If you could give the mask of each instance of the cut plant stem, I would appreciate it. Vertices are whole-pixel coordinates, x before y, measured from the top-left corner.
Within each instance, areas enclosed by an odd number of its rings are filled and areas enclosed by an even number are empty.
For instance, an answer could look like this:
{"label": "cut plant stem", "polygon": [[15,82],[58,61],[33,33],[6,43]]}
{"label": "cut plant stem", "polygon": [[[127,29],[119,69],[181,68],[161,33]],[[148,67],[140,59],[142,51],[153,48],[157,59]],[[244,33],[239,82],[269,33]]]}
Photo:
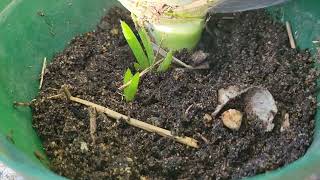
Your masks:
{"label": "cut plant stem", "polygon": [[[194,67],[187,64],[183,62],[177,58],[173,56],[173,62],[184,67],[189,69],[193,69]],[[167,52],[156,44],[152,42],[151,41],[154,50],[160,52],[158,53],[164,57],[167,55]]]}
{"label": "cut plant stem", "polygon": [[124,120],[126,123],[135,127],[145,130],[149,132],[156,133],[161,136],[169,138],[173,140],[191,147],[198,148],[199,148],[198,143],[198,141],[192,138],[188,137],[183,137],[172,135],[171,131],[152,125],[136,119],[130,118],[127,116],[112,110],[106,107],[101,106],[96,104],[89,101],[87,101],[77,97],[73,97],[69,91],[66,86],[62,86],[65,95],[68,99],[68,100],[91,107],[96,109],[96,111],[104,113],[111,118],[116,119]]}
{"label": "cut plant stem", "polygon": [[286,27],[290,43],[290,45],[292,49],[296,49],[296,46],[294,38],[292,32],[290,23],[287,21],[286,22]]}
{"label": "cut plant stem", "polygon": [[44,78],[45,71],[46,67],[46,56],[43,61],[42,69],[41,73],[40,82],[39,89],[43,88],[42,87],[43,82]]}

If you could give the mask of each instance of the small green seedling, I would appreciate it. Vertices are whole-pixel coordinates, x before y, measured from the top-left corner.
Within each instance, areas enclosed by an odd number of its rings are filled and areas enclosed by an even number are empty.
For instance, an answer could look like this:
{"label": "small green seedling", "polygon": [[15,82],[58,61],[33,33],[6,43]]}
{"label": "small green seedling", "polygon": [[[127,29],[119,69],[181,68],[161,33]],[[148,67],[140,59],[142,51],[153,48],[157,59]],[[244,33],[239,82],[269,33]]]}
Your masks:
{"label": "small green seedling", "polygon": [[124,36],[132,51],[137,61],[134,65],[137,71],[138,70],[143,70],[151,66],[155,61],[154,53],[152,47],[150,38],[145,30],[145,29],[142,28],[138,30],[139,35],[143,44],[144,48],[142,46],[135,35],[131,28],[130,28],[126,22],[122,21],[121,20],[121,25]]}
{"label": "small green seedling", "polygon": [[124,76],[124,80],[123,83],[125,84],[131,81],[131,82],[128,86],[124,88],[124,96],[126,101],[129,102],[133,100],[136,94],[138,89],[139,79],[140,79],[139,72],[137,72],[134,76],[132,73],[130,69],[128,68]]}
{"label": "small green seedling", "polygon": [[162,62],[158,67],[157,71],[159,72],[163,72],[167,71],[170,67],[172,63],[173,57],[173,51],[169,51],[166,56],[164,60]]}
{"label": "small green seedling", "polygon": [[[137,62],[134,63],[134,68],[135,66],[136,71],[144,70],[148,68],[152,69],[157,63],[155,63],[156,59],[150,38],[148,34],[144,28],[139,28],[138,33],[142,42],[142,46],[141,44],[128,24],[121,20],[121,25],[124,36],[132,51],[135,57]],[[124,83],[129,85],[124,88],[124,96],[126,101],[128,102],[133,100],[137,92],[140,76],[138,71],[134,76],[129,68],[127,70],[124,77]],[[165,58],[158,62],[160,63],[157,69],[158,72],[164,72],[169,69],[172,62],[173,57],[173,53],[174,52],[170,51]]]}

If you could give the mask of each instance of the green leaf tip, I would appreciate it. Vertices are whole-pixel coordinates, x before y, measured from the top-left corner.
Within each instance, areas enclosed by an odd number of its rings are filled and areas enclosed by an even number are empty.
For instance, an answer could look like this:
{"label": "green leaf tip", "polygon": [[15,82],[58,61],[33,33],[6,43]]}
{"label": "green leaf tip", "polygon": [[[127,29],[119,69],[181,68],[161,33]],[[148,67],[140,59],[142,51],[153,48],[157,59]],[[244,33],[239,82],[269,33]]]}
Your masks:
{"label": "green leaf tip", "polygon": [[150,66],[149,61],[140,43],[132,30],[126,22],[122,21],[120,21],[123,34],[126,40],[134,55],[138,63],[142,69],[145,69],[149,67]]}
{"label": "green leaf tip", "polygon": [[125,74],[123,83],[125,84],[129,82],[132,78],[133,75],[130,69],[128,68]]}
{"label": "green leaf tip", "polygon": [[124,95],[126,102],[128,102],[133,101],[137,92],[140,78],[140,75],[138,71],[133,77],[130,69],[127,69],[126,74],[125,72],[124,82],[127,83],[131,80],[131,82],[128,86],[124,88]]}
{"label": "green leaf tip", "polygon": [[138,31],[140,37],[146,52],[148,58],[149,66],[153,65],[155,60],[154,53],[150,38],[148,34],[145,29],[141,27]]}

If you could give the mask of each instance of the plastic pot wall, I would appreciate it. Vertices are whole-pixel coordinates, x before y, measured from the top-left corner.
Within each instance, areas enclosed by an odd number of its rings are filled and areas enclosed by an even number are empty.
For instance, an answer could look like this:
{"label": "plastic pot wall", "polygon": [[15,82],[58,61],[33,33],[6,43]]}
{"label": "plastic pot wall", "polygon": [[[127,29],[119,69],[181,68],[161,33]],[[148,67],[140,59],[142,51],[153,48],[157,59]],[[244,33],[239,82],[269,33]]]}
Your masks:
{"label": "plastic pot wall", "polygon": [[[44,154],[41,146],[41,142],[32,128],[31,121],[31,112],[29,108],[14,108],[12,105],[13,101],[30,101],[37,95],[38,89],[38,80],[41,69],[43,58],[46,57],[50,60],[54,54],[62,50],[71,38],[78,34],[95,29],[95,25],[99,22],[101,16],[110,8],[116,4],[116,1],[104,0],[18,0],[0,0],[0,7],[0,124],[0,160],[7,165],[19,173],[27,179],[52,179],[56,180],[65,178],[59,176],[52,172],[43,165],[35,155],[35,152]],[[272,8],[270,12],[278,11],[277,15],[283,21],[287,20],[291,22],[298,46],[301,48],[310,48],[315,52],[317,52],[312,41],[320,39],[320,1],[316,0],[295,0],[279,7]],[[316,121],[316,128],[313,143],[306,155],[295,162],[280,169],[272,171],[252,178],[255,179],[303,179],[318,176],[320,177],[320,116],[317,112]],[[14,144],[9,140],[13,138]]]}

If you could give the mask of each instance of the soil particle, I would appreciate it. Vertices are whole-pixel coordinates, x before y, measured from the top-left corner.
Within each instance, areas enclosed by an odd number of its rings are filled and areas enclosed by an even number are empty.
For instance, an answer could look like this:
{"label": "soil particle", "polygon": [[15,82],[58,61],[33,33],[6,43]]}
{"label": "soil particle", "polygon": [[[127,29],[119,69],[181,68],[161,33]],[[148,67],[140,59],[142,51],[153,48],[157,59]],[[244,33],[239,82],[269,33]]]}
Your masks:
{"label": "soil particle", "polygon": [[[205,53],[205,58],[210,64],[210,70],[189,70],[173,68],[165,73],[151,73],[143,78],[136,98],[133,103],[126,103],[117,92],[117,88],[122,85],[122,79],[126,69],[133,66],[134,58],[121,32],[119,20],[121,19],[132,24],[127,13],[119,9],[113,9],[103,18],[95,31],[75,37],[64,51],[56,55],[52,63],[48,65],[42,88],[33,109],[33,125],[42,140],[53,170],[59,174],[72,179],[141,179],[232,179],[251,176],[282,167],[294,161],[303,155],[311,144],[314,126],[314,116],[316,107],[315,94],[316,89],[315,80],[318,73],[313,67],[309,52],[290,49],[285,26],[270,19],[264,11],[256,11],[232,14],[233,19],[226,19],[219,15],[215,15],[208,24],[211,34],[204,32],[202,40],[196,50]],[[275,100],[280,113],[276,114],[274,121],[275,127],[271,132],[256,131],[253,124],[247,124],[247,117],[243,115],[243,123],[238,131],[232,131],[224,126],[219,115],[211,119],[210,115],[218,104],[218,90],[234,85],[241,86],[247,85],[263,87],[269,90]],[[191,148],[154,134],[129,126],[123,122],[112,119],[101,113],[96,114],[95,143],[91,139],[89,108],[63,99],[55,99],[40,101],[42,98],[57,94],[62,84],[68,84],[73,95],[110,108],[116,111],[172,131],[178,134],[192,137],[198,140],[201,147],[197,149]],[[228,109],[237,109],[243,112],[242,99],[235,99],[232,103],[228,104],[222,112]],[[192,52],[183,52],[176,55],[182,60],[191,64],[195,62],[192,58]],[[284,114],[290,114],[290,126],[285,131],[280,132]]]}
{"label": "soil particle", "polygon": [[241,112],[234,109],[230,109],[221,114],[223,115],[221,117],[223,124],[230,129],[235,130],[239,130],[239,129],[241,125],[243,114]]}

